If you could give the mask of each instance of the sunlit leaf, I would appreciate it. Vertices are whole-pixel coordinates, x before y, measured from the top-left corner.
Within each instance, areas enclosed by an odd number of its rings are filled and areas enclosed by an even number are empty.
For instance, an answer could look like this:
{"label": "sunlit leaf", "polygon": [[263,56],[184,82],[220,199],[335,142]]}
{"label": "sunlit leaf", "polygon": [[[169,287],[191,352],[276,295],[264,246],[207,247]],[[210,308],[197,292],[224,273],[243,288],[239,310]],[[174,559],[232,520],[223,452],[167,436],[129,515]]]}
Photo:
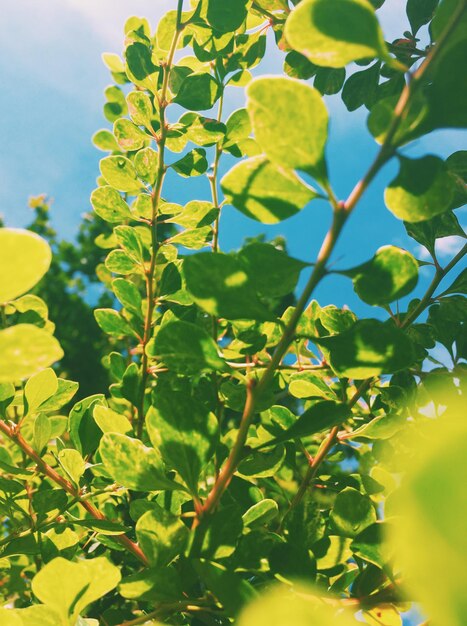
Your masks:
{"label": "sunlit leaf", "polygon": [[151,356],[160,358],[167,367],[182,374],[196,374],[206,371],[226,371],[225,361],[219,356],[217,347],[211,336],[204,330],[198,326],[184,321],[175,321],[163,325],[158,332],[154,342],[150,349]]}
{"label": "sunlit leaf", "polygon": [[411,159],[404,157],[400,157],[400,169],[397,176],[385,191],[385,201],[388,208],[397,217],[408,222],[416,222],[429,219],[448,210],[451,206],[454,192],[454,184],[443,161],[439,158],[434,156],[427,156],[417,159]]}
{"label": "sunlit leaf", "polygon": [[242,264],[232,256],[220,253],[214,254],[202,252],[188,257],[184,261],[183,270],[188,290],[197,304],[210,314],[229,319],[260,319],[265,320],[274,318],[260,301],[255,291],[253,283]]}
{"label": "sunlit leaf", "polygon": [[316,190],[304,183],[294,172],[272,163],[264,156],[255,156],[234,166],[221,180],[222,189],[228,201],[236,208],[249,217],[266,224],[273,224],[288,218],[296,214],[311,200],[318,196]]}
{"label": "sunlit leaf", "polygon": [[14,299],[34,287],[47,271],[50,265],[52,256],[49,244],[35,233],[20,229],[0,228],[0,303],[2,304]]}
{"label": "sunlit leaf", "polygon": [[396,372],[412,365],[415,357],[413,346],[408,336],[401,330],[389,323],[383,323],[376,320],[369,319],[356,322],[351,328],[339,334],[317,340],[316,341],[329,349],[331,366],[339,376],[360,379],[378,375]]}
{"label": "sunlit leaf", "polygon": [[45,330],[29,324],[19,324],[0,331],[0,382],[7,382],[21,380],[29,377],[48,367],[62,358],[63,352],[57,340]]}
{"label": "sunlit leaf", "polygon": [[355,291],[363,301],[373,305],[385,305],[406,295],[414,289],[418,280],[418,264],[410,253],[400,248],[393,246],[382,246],[371,260],[344,273],[352,277]]}
{"label": "sunlit leaf", "polygon": [[180,391],[171,390],[167,388],[160,388],[154,395],[154,400],[147,416],[147,425],[150,438],[153,444],[160,452],[164,460],[171,468],[176,469],[187,485],[192,493],[197,493],[200,474],[211,459],[214,450],[218,440],[218,423],[215,415],[199,402]]}
{"label": "sunlit leaf", "polygon": [[373,9],[370,3],[365,0],[305,0],[292,12],[287,21],[285,29],[285,35],[291,47],[305,56],[315,64],[330,67],[343,67],[352,61],[379,56],[386,59],[388,55],[383,36]]}
{"label": "sunlit leaf", "polygon": [[166,478],[161,457],[157,450],[145,446],[141,441],[116,432],[106,432],[102,438],[99,449],[105,469],[116,482],[130,489],[138,491],[152,491],[177,488],[174,482]]}
{"label": "sunlit leaf", "polygon": [[[325,174],[324,155],[328,125],[328,113],[319,92],[299,80],[280,77],[260,77],[250,83],[247,89],[247,106],[252,122],[255,138],[271,161],[282,167],[301,170],[311,173]],[[300,124],[290,124],[290,119],[300,119]]]}

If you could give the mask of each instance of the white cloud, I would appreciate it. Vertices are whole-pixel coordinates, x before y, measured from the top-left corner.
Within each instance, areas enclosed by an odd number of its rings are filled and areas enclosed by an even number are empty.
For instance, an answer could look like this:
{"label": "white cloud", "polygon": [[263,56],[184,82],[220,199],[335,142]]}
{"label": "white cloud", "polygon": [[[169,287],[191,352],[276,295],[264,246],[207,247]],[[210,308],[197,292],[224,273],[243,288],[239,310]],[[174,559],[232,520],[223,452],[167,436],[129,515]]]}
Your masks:
{"label": "white cloud", "polygon": [[65,0],[64,4],[70,7],[84,18],[92,29],[107,45],[117,49],[122,48],[123,26],[127,18],[134,15],[146,16],[154,29],[157,22],[163,14],[174,6],[173,0],[118,0]]}
{"label": "white cloud", "polygon": [[[450,236],[438,239],[437,238],[435,245],[435,251],[438,258],[443,259],[441,258],[451,257],[458,253],[464,244],[464,239],[459,236]],[[415,251],[415,255],[422,260],[431,260],[431,257],[427,249],[423,245],[418,245]]]}

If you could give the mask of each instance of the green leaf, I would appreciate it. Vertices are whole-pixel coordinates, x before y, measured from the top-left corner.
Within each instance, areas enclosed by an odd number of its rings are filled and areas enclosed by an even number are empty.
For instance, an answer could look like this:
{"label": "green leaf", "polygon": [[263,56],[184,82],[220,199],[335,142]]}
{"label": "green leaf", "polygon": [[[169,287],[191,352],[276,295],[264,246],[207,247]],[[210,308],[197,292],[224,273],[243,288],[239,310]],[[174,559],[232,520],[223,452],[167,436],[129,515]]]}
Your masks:
{"label": "green leaf", "polygon": [[92,141],[97,148],[103,151],[111,151],[109,152],[119,151],[120,149],[114,136],[111,131],[105,129],[96,132],[92,137]]}
{"label": "green leaf", "polygon": [[27,378],[48,367],[63,357],[63,352],[57,340],[45,330],[29,324],[19,324],[0,331],[0,382],[11,382]]}
{"label": "green leaf", "polygon": [[177,485],[165,476],[163,464],[159,452],[153,448],[146,447],[140,440],[131,438],[116,432],[108,432],[103,435],[100,443],[99,450],[105,469],[115,481],[127,488],[137,491],[151,491],[177,489]]}
{"label": "green leaf", "polygon": [[350,547],[355,555],[381,568],[386,566],[390,559],[390,549],[385,543],[385,535],[387,531],[387,524],[380,522],[376,522],[368,526],[355,537]]}
{"label": "green leaf", "polygon": [[122,597],[132,600],[141,601],[147,600],[153,602],[175,602],[183,599],[183,592],[179,575],[173,567],[157,567],[150,568],[124,578],[119,585],[119,592]]}
{"label": "green leaf", "polygon": [[180,175],[184,177],[191,177],[198,176],[206,172],[208,168],[208,163],[206,157],[206,151],[201,148],[196,148],[185,154],[182,158],[171,165],[172,168]]}
{"label": "green leaf", "polygon": [[410,253],[394,246],[382,246],[370,261],[344,273],[352,277],[355,292],[365,303],[382,306],[409,294],[415,287],[418,280],[418,264]]}
{"label": "green leaf", "polygon": [[229,33],[240,28],[247,16],[247,0],[230,0],[227,4],[222,0],[208,0],[207,7],[207,19],[210,25],[216,30],[223,33]]}
{"label": "green leaf", "polygon": [[428,220],[415,223],[403,222],[409,236],[413,238],[427,248],[433,255],[435,251],[435,245],[436,239],[453,235],[457,235],[465,238],[465,234],[456,217],[452,211],[448,211]]}
{"label": "green leaf", "polygon": [[15,610],[11,609],[0,608],[0,621],[3,626],[24,626],[24,622]]}
{"label": "green leaf", "polygon": [[93,411],[93,416],[96,423],[103,433],[112,432],[127,435],[132,433],[132,426],[128,419],[124,416],[103,405],[95,405]]}
{"label": "green leaf", "polygon": [[125,56],[127,68],[130,74],[130,78],[137,84],[148,88],[155,94],[158,88],[158,83],[159,69],[152,61],[150,48],[143,43],[139,42],[133,42],[125,49]]}
{"label": "green leaf", "polygon": [[217,345],[205,330],[193,324],[182,321],[173,321],[161,326],[150,349],[150,356],[158,357],[172,371],[185,375],[196,374],[207,371],[228,371],[225,361],[219,356]]}
{"label": "green leaf", "polygon": [[267,524],[278,516],[279,512],[277,503],[271,499],[265,499],[251,506],[242,516],[244,525],[251,528],[257,528]]}
{"label": "green leaf", "polygon": [[353,111],[364,105],[370,109],[377,96],[377,88],[379,83],[380,69],[380,63],[377,62],[367,69],[353,73],[346,81],[342,93],[342,99],[348,110]]}
{"label": "green leaf", "polygon": [[304,411],[290,427],[280,432],[272,439],[262,443],[254,449],[256,450],[273,445],[294,439],[309,436],[343,423],[351,416],[351,412],[347,405],[345,404],[327,400],[320,400]]}
{"label": "green leaf", "polygon": [[154,112],[153,106],[150,97],[142,91],[132,91],[127,95],[126,99],[130,116],[132,120],[136,125],[151,128],[151,123]]}
{"label": "green leaf", "polygon": [[260,301],[255,291],[253,283],[240,262],[232,256],[226,254],[202,252],[185,258],[183,265],[183,271],[187,288],[197,304],[209,314],[228,319],[248,319],[271,320],[275,319]]}
{"label": "green leaf", "polygon": [[95,394],[77,402],[73,407],[69,415],[68,424],[68,431],[72,442],[75,448],[85,457],[97,449],[101,436],[101,431],[97,426],[92,416],[93,411],[96,404],[102,404],[105,402],[103,394]]}
{"label": "green leaf", "polygon": [[[23,609],[10,609],[10,612],[16,614],[22,621],[19,623],[23,626],[57,626],[60,618],[54,610],[42,604],[37,604]],[[7,621],[5,626],[10,626]]]}
{"label": "green leaf", "polygon": [[136,262],[141,263],[144,259],[143,251],[144,245],[139,229],[124,225],[114,227],[114,234],[118,243],[131,258]]}
{"label": "green leaf", "polygon": [[199,477],[211,459],[218,440],[218,423],[214,414],[198,401],[181,391],[173,391],[169,388],[158,388],[154,395],[153,403],[147,415],[147,426],[150,439],[153,444],[160,452],[165,461],[171,468],[176,469],[192,493],[197,494]]}
{"label": "green leaf", "polygon": [[373,8],[370,3],[365,0],[304,0],[291,13],[286,23],[285,30],[285,36],[290,46],[305,56],[316,65],[337,68],[343,67],[351,62],[378,56],[386,61],[389,57],[381,30]]}
{"label": "green leaf", "polygon": [[123,62],[120,57],[116,54],[112,53],[102,53],[102,59],[107,68],[113,73],[125,73],[125,67]]}
{"label": "green leaf", "polygon": [[266,297],[276,297],[288,294],[293,292],[299,277],[301,270],[307,266],[308,264],[290,257],[283,251],[270,244],[258,243],[252,243],[241,249],[238,256],[245,266],[257,293]]}
{"label": "green leaf", "polygon": [[119,569],[104,557],[100,557],[74,562],[68,561],[61,557],[57,557],[43,566],[41,570],[35,575],[32,581],[32,589],[35,596],[48,607],[56,611],[65,624],[69,624],[71,620],[76,620],[80,612],[88,605],[102,597],[118,585],[121,577]]}
{"label": "green leaf", "polygon": [[322,95],[332,95],[338,93],[342,88],[345,80],[346,74],[345,68],[319,68],[316,73],[313,85]]}
{"label": "green leaf", "polygon": [[317,66],[309,61],[305,56],[293,50],[286,55],[284,63],[284,72],[291,77],[306,80],[314,76],[317,70]]}
{"label": "green leaf", "polygon": [[125,308],[129,311],[142,319],[142,299],[137,286],[131,281],[122,278],[118,278],[112,281],[112,289],[118,299]]}
{"label": "green leaf", "polygon": [[299,544],[293,537],[285,541],[276,543],[269,554],[268,559],[271,573],[276,577],[284,581],[291,583],[295,580],[308,580],[313,581],[316,577],[316,561],[305,546]]}
{"label": "green leaf", "polygon": [[117,190],[111,186],[105,185],[94,190],[91,195],[91,203],[97,215],[106,221],[112,223],[120,223],[131,218],[131,213],[128,205]]}
{"label": "green leaf", "polygon": [[85,469],[85,461],[79,452],[71,448],[65,448],[58,453],[58,460],[68,476],[77,487],[81,477],[84,473]]}
{"label": "green leaf", "polygon": [[293,172],[270,162],[265,156],[255,156],[235,165],[221,180],[221,186],[227,201],[240,211],[249,217],[266,224],[274,224],[295,215],[311,200],[319,196],[316,190],[306,184]]}
{"label": "green leaf", "polygon": [[415,36],[420,28],[431,21],[437,6],[439,0],[407,0],[406,10],[407,16],[411,25],[412,33]]}
{"label": "green leaf", "polygon": [[7,407],[13,402],[15,395],[15,386],[11,383],[0,383],[0,414],[4,417]]}
{"label": "green leaf", "polygon": [[[390,514],[395,516],[387,538],[403,568],[405,581],[410,594],[415,594],[434,623],[445,623],[454,626],[464,626],[467,607],[465,585],[467,573],[467,541],[464,525],[467,513],[467,500],[465,496],[465,473],[464,462],[467,452],[467,431],[465,418],[465,397],[450,393],[446,385],[441,392],[442,415],[428,420],[413,431],[409,440],[404,440],[404,448],[407,452],[400,460],[398,467],[403,473],[401,486],[394,494]],[[443,577],[433,577],[433,571],[443,571]]]}
{"label": "green leaf", "polygon": [[447,289],[443,291],[443,295],[452,294],[462,294],[467,295],[467,268],[465,268],[456,278],[452,284]]}
{"label": "green leaf", "polygon": [[248,478],[265,478],[275,476],[282,466],[284,462],[286,453],[284,446],[276,445],[271,451],[259,452],[255,450],[240,462],[238,469],[239,474]]}
{"label": "green leaf", "polygon": [[320,397],[326,399],[335,399],[335,394],[324,381],[320,376],[308,371],[296,372],[291,376],[289,386],[289,393],[293,396],[299,398],[307,398]]}
{"label": "green leaf", "polygon": [[101,534],[110,536],[115,535],[119,535],[128,532],[132,529],[117,522],[113,522],[105,519],[101,519],[87,518],[89,519],[73,520],[73,526],[81,526],[92,530]]}
{"label": "green leaf", "polygon": [[50,439],[51,439],[52,431],[51,423],[49,417],[43,413],[39,413],[34,421],[34,449],[40,454],[47,444]]}
{"label": "green leaf", "polygon": [[49,244],[36,234],[26,230],[5,228],[0,228],[0,305],[18,297],[35,286],[48,270],[50,265],[52,256]]}
{"label": "green leaf", "polygon": [[[327,138],[328,124],[328,113],[319,92],[301,81],[283,77],[260,77],[249,84],[247,90],[247,106],[256,139],[270,161],[285,168],[298,169],[313,174],[325,175],[324,150]],[[300,122],[291,124],[289,120],[299,120]]]}
{"label": "green leaf", "polygon": [[295,591],[284,585],[270,589],[257,600],[249,604],[241,614],[236,623],[237,626],[283,626],[287,625],[302,626],[322,626],[326,625],[352,626],[356,624],[352,614],[341,608],[337,609],[331,605],[323,602],[321,589],[299,585]]}
{"label": "green leaf", "polygon": [[358,321],[349,329],[337,335],[315,339],[316,343],[325,347],[330,352],[330,364],[338,376],[359,379],[396,372],[412,365],[415,358],[413,345],[408,336],[401,330],[389,323],[385,323],[372,319]]}
{"label": "green leaf", "polygon": [[158,167],[158,155],[156,151],[149,147],[147,147],[138,151],[135,157],[134,162],[135,168],[139,177],[150,184],[152,185],[156,182]]}
{"label": "green leaf", "polygon": [[192,562],[194,568],[206,585],[214,594],[222,605],[229,616],[234,617],[244,606],[257,597],[258,595],[253,586],[238,573],[228,570],[222,565],[218,563],[214,563],[204,559],[194,559]]}
{"label": "green leaf", "polygon": [[25,408],[25,415],[29,413],[35,413],[38,408],[47,400],[57,392],[58,388],[58,380],[56,374],[50,367],[33,376],[26,382],[24,390]]}
{"label": "green leaf", "polygon": [[240,509],[237,504],[228,504],[230,505],[217,510],[206,520],[197,527],[196,534],[193,540],[195,545],[201,540],[200,556],[213,560],[227,558],[233,554],[243,530],[243,522]]}
{"label": "green leaf", "polygon": [[463,150],[464,151],[458,151],[450,155],[446,161],[449,173],[455,181],[455,191],[453,203],[450,209],[454,209],[462,206],[467,203],[467,151]]}
{"label": "green leaf", "polygon": [[187,127],[186,133],[189,140],[198,145],[203,146],[210,146],[220,141],[224,138],[226,128],[224,124],[216,120],[204,117],[194,113],[186,113],[180,118],[179,122]]}
{"label": "green leaf", "polygon": [[429,155],[418,159],[411,159],[404,157],[399,157],[400,163],[400,169],[397,176],[385,191],[385,202],[387,207],[395,216],[408,222],[417,222],[429,219],[448,210],[451,206],[454,193],[454,183],[452,178],[449,174],[445,164],[439,157]]}
{"label": "green leaf", "polygon": [[[179,206],[179,212],[175,213],[175,215],[165,220],[168,223],[175,223],[185,228],[190,229],[210,225],[214,220],[218,214],[218,210],[214,208],[213,204],[211,202],[194,200],[187,203],[183,208]],[[164,214],[167,209],[163,209]]]}
{"label": "green leaf", "polygon": [[212,229],[209,225],[204,227],[193,229],[185,230],[170,238],[170,244],[178,244],[190,249],[197,250],[204,248],[212,241]]}
{"label": "green leaf", "polygon": [[100,170],[107,183],[116,189],[122,192],[131,192],[135,193],[142,186],[137,179],[137,174],[134,165],[126,157],[118,156],[110,156],[100,160]]}
{"label": "green leaf", "polygon": [[384,439],[389,439],[405,425],[406,425],[406,418],[402,419],[398,416],[390,413],[385,415],[376,417],[366,424],[353,431],[353,436],[360,438],[371,440]]}
{"label": "green leaf", "polygon": [[108,121],[113,122],[120,117],[126,115],[127,111],[127,107],[124,94],[120,88],[115,85],[112,85],[105,89],[105,96],[107,100],[106,104],[104,106],[104,115]]}
{"label": "green leaf", "polygon": [[[416,93],[411,100],[405,116],[401,119],[396,132],[391,141],[392,145],[396,146],[400,146],[418,137],[425,132],[429,132],[432,128],[426,126],[426,122],[429,110],[428,103],[425,97],[420,93]],[[388,132],[394,120],[394,111],[399,97],[398,93],[392,94],[377,100],[371,107],[367,122],[368,128],[378,143],[382,144],[386,140]]]}
{"label": "green leaf", "polygon": [[111,272],[124,275],[132,274],[139,271],[138,265],[127,253],[122,250],[112,250],[107,257],[105,263],[106,268]]}
{"label": "green leaf", "polygon": [[188,541],[189,531],[187,527],[181,522],[179,518],[159,506],[154,502],[152,508],[141,516],[138,520],[136,526],[136,535],[140,546],[147,558],[151,566],[160,568],[170,563],[173,559],[182,554]]}
{"label": "green leaf", "polygon": [[144,146],[149,139],[149,137],[131,121],[125,118],[120,118],[114,122],[113,131],[119,145],[122,150],[127,151],[133,151],[138,150]]}
{"label": "green leaf", "polygon": [[337,534],[347,537],[354,538],[367,527],[376,521],[376,512],[371,500],[368,496],[362,494],[354,488],[347,487],[337,495],[330,517],[331,522]]}
{"label": "green leaf", "polygon": [[184,79],[176,96],[173,101],[183,107],[193,111],[202,111],[211,109],[221,94],[219,83],[210,74],[203,72],[196,72],[189,75]]}
{"label": "green leaf", "polygon": [[118,312],[112,309],[96,309],[94,312],[94,316],[99,327],[107,334],[114,337],[122,337],[133,334],[130,326]]}
{"label": "green leaf", "polygon": [[465,128],[467,124],[467,86],[466,81],[459,81],[457,73],[450,70],[454,67],[462,67],[467,61],[467,40],[464,33],[467,23],[464,10],[464,18],[459,20],[458,24],[464,27],[454,30],[444,51],[438,58],[434,65],[431,77],[432,81],[431,90],[427,91],[427,95],[429,106],[429,118],[427,124],[434,128]]}

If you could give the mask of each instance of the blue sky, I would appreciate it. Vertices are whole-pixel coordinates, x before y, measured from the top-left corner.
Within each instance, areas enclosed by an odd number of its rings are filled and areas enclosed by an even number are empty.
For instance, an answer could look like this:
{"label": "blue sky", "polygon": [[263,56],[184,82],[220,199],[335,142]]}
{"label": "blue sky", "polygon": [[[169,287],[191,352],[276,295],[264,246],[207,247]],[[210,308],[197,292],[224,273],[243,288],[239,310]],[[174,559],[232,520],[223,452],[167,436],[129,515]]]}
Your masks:
{"label": "blue sky", "polygon": [[[27,196],[45,193],[54,198],[53,221],[60,234],[70,239],[74,236],[82,214],[89,210],[89,196],[98,173],[98,162],[102,155],[91,145],[91,137],[98,128],[109,127],[102,114],[103,90],[110,82],[108,73],[101,61],[102,51],[121,52],[124,19],[133,14],[147,16],[154,27],[162,13],[175,6],[175,0],[25,0],[3,3],[0,27],[0,136],[2,140],[0,159],[0,211],[10,226],[22,226],[30,220]],[[379,175],[347,226],[334,258],[337,267],[349,267],[370,258],[378,247],[385,244],[400,245],[420,254],[417,245],[406,237],[403,225],[384,208],[383,189],[397,171],[397,165],[392,161]],[[349,115],[338,96],[327,98],[331,121],[328,159],[332,182],[340,197],[346,196],[371,162],[377,146],[366,129],[366,112],[362,109]],[[221,225],[221,246],[225,251],[238,247],[245,236],[264,232],[269,236],[280,234],[287,238],[291,255],[313,261],[330,218],[329,208],[322,202],[314,201],[298,215],[273,227],[259,224],[243,216],[230,206],[224,209]],[[432,153],[445,157],[465,145],[466,132],[458,131],[440,131],[403,149],[409,157]],[[356,303],[349,279],[334,277],[321,285],[316,295],[322,303],[350,304],[360,314],[379,315],[377,310]],[[169,200],[181,202],[209,197],[208,183],[204,178],[187,183],[173,175],[163,193]],[[378,13],[387,39],[391,40],[408,27],[402,0],[388,0]],[[282,55],[269,45],[269,52],[260,69],[263,73],[279,73],[282,66]],[[241,89],[231,90],[227,112],[243,105],[245,99]],[[459,244],[454,238],[440,241],[440,255],[451,254]],[[419,291],[430,275],[422,272]],[[224,159],[223,172],[232,161]]]}

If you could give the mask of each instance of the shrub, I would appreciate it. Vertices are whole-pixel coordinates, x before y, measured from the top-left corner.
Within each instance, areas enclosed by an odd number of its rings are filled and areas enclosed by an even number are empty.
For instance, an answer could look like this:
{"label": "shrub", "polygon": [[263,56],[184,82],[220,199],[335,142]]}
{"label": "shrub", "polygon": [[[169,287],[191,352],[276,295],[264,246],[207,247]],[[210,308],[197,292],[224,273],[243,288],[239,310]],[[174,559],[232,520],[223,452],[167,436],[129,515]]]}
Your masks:
{"label": "shrub", "polygon": [[[0,609],[1,624],[68,626],[158,623],[257,626],[352,624],[358,612],[368,624],[399,624],[409,602],[418,601],[438,624],[462,625],[466,614],[467,545],[463,534],[466,434],[460,408],[465,386],[465,271],[454,273],[466,253],[466,245],[443,266],[435,254],[437,238],[464,234],[453,211],[465,203],[465,151],[443,160],[431,155],[413,159],[403,155],[403,146],[439,128],[466,126],[466,85],[460,72],[467,48],[465,0],[406,3],[411,30],[390,45],[385,41],[372,4],[364,0],[200,0],[185,8],[180,0],[152,31],[146,19],[132,17],[126,22],[124,58],[108,53],[103,57],[116,83],[106,90],[105,116],[114,126],[93,136],[96,146],[109,154],[101,160],[98,186],[90,198],[95,214],[80,244],[83,250],[97,234],[91,265],[107,290],[108,306],[95,309],[95,321],[109,339],[103,361],[111,382],[108,392],[86,396],[67,409],[79,387],[53,364],[64,360],[44,299],[29,293],[49,269],[52,253],[46,240],[31,231],[0,229],[0,297],[3,327],[0,331],[0,477],[2,595],[9,608]],[[363,194],[385,163],[398,158],[399,172],[384,193],[385,204],[432,260],[418,261],[407,250],[391,245],[369,252],[366,262],[350,269],[329,263]],[[331,224],[316,258],[303,261],[290,256],[282,239],[250,238],[238,252],[222,252],[219,243],[220,216],[226,203],[265,225],[280,222],[322,199],[328,201]],[[322,95],[340,93],[348,109],[368,108],[368,127],[379,146],[375,159],[345,200],[338,198],[331,184],[325,153],[328,140],[328,113]],[[348,307],[324,306],[312,298],[318,285],[337,273],[347,278],[370,315],[360,320]],[[284,76],[251,75],[264,55],[270,29],[284,57]],[[205,174],[212,196],[176,204],[178,187]],[[246,106],[224,118],[223,102],[235,88],[246,88]],[[56,264],[78,256],[37,223],[59,256]],[[425,276],[432,276],[422,298],[404,299]],[[421,48],[416,33],[428,23],[430,42]],[[55,268],[65,292],[70,276],[59,263]],[[220,164],[224,158],[238,160],[221,179]],[[447,366],[435,358],[440,344],[450,356]],[[347,76],[351,61],[363,68]],[[294,296],[301,274],[304,287]]]}

